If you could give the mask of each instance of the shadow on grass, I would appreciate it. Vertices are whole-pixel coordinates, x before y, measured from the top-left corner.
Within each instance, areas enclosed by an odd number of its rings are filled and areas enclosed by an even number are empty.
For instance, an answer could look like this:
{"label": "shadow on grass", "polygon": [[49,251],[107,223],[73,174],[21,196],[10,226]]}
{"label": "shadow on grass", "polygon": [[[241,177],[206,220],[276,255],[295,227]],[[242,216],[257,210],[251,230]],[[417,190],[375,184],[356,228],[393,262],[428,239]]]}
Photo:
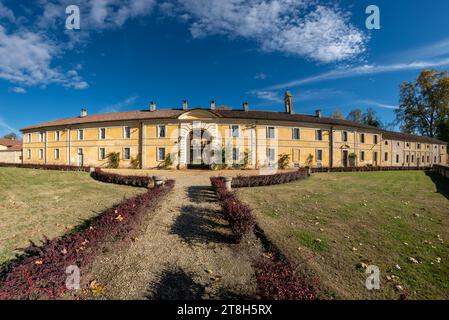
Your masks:
{"label": "shadow on grass", "polygon": [[426,171],[426,175],[429,176],[434,183],[437,189],[437,192],[449,199],[449,179],[443,176],[436,172],[432,171]]}
{"label": "shadow on grass", "polygon": [[197,203],[208,203],[214,202],[218,201],[212,187],[192,186],[188,188],[188,196],[192,202]]}

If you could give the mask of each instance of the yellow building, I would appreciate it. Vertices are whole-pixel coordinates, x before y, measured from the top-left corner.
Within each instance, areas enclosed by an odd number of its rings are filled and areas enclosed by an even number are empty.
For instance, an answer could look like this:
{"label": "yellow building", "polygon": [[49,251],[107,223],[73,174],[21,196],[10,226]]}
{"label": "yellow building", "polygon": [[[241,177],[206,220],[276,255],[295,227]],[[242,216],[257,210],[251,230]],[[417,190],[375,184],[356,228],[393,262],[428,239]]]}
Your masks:
{"label": "yellow building", "polygon": [[216,107],[212,100],[209,108],[199,108],[189,109],[185,100],[181,109],[157,109],[153,102],[148,110],[89,115],[85,109],[81,110],[80,116],[52,121],[24,128],[23,163],[89,166],[107,166],[110,153],[120,153],[120,167],[126,168],[136,164],[139,168],[168,167],[182,169],[192,166],[213,167],[224,163],[229,166],[264,167],[276,167],[280,158],[288,154],[290,167],[405,166],[429,166],[435,164],[445,164],[447,160],[446,142],[431,138],[384,131],[378,128],[344,120],[322,117],[318,110],[315,115],[294,114],[293,109],[293,97],[287,92],[285,96],[285,112],[251,111],[246,102],[241,110],[234,110],[228,107]]}

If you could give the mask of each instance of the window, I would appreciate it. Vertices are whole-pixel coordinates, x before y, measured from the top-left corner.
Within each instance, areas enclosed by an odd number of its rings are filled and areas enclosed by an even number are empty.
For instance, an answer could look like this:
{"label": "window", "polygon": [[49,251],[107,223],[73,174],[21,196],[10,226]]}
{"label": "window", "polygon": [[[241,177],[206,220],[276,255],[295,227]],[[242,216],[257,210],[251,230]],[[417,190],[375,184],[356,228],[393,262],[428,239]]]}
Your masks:
{"label": "window", "polygon": [[425,163],[425,156],[422,156],[422,163]]}
{"label": "window", "polygon": [[273,127],[267,127],[267,138],[270,139],[274,139],[275,137],[275,128]]}
{"label": "window", "polygon": [[366,152],[362,151],[360,153],[360,159],[361,161],[365,161],[365,153]]}
{"label": "window", "polygon": [[317,129],[316,132],[316,139],[317,141],[321,141],[323,140],[322,137],[322,131],[321,129]]}
{"label": "window", "polygon": [[430,147],[431,146],[427,145],[427,149],[430,149]]}
{"label": "window", "polygon": [[396,155],[396,163],[399,163],[400,158],[399,155]]}
{"label": "window", "polygon": [[300,129],[298,128],[293,128],[292,131],[292,139],[295,140],[299,140],[300,138]]}
{"label": "window", "polygon": [[411,158],[411,163],[414,163],[414,155],[412,155]]}
{"label": "window", "polygon": [[125,147],[123,150],[123,159],[126,160],[130,160],[130,149],[129,147]]}
{"label": "window", "polygon": [[157,160],[160,161],[165,161],[166,159],[166,149],[163,147],[159,147],[157,151],[158,151],[157,154]]}
{"label": "window", "polygon": [[434,156],[434,163],[437,163],[437,158],[438,157]]}
{"label": "window", "polygon": [[316,157],[317,161],[322,161],[323,159],[322,154],[323,156],[323,153],[321,149],[317,150],[316,151]]}
{"label": "window", "polygon": [[384,159],[384,161],[388,161],[388,152],[385,152]]}
{"label": "window", "polygon": [[29,133],[27,135],[27,142],[30,143],[32,142],[32,135],[33,134]]}
{"label": "window", "polygon": [[124,128],[124,138],[126,139],[130,139],[131,137],[131,128],[127,126],[125,127]]}
{"label": "window", "polygon": [[343,131],[342,134],[342,141],[347,142],[348,140],[348,133],[347,131]]}
{"label": "window", "polygon": [[409,156],[410,155],[407,155],[406,158],[406,162],[409,163],[409,159],[410,161]]}
{"label": "window", "polygon": [[417,149],[421,149],[421,145],[418,143],[417,142],[416,147]]}
{"label": "window", "polygon": [[55,149],[54,152],[54,158],[55,160],[59,160],[60,156],[60,151],[59,149]]}
{"label": "window", "polygon": [[79,129],[78,132],[78,140],[84,140],[84,131],[83,129]]}
{"label": "window", "polygon": [[61,132],[59,131],[55,131],[55,141],[60,141],[61,136]]}
{"label": "window", "polygon": [[400,144],[401,143],[397,142],[397,146],[400,146]]}
{"label": "window", "polygon": [[362,133],[360,135],[360,141],[361,143],[365,143],[365,135],[366,134]]}
{"label": "window", "polygon": [[232,125],[231,128],[231,137],[238,138],[239,136],[239,126],[237,125]]}
{"label": "window", "polygon": [[166,136],[166,126],[164,125],[159,125],[158,128],[158,137],[161,138],[165,138]]}
{"label": "window", "polygon": [[385,141],[385,145],[388,145],[389,144],[388,141]]}
{"label": "window", "polygon": [[106,153],[105,148],[99,148],[99,160],[105,160],[106,156]]}
{"label": "window", "polygon": [[31,159],[31,149],[27,149],[27,159]]}
{"label": "window", "polygon": [[99,139],[102,140],[106,139],[106,128],[100,128],[99,131]]}
{"label": "window", "polygon": [[373,143],[376,144],[378,143],[378,136],[377,135],[373,135]]}
{"label": "window", "polygon": [[42,160],[43,158],[43,153],[44,155],[43,149],[39,149],[39,159]]}
{"label": "window", "polygon": [[232,153],[232,157],[233,161],[239,161],[239,149],[237,148],[233,148]]}
{"label": "window", "polygon": [[373,161],[376,162],[378,161],[378,154],[379,153],[375,152],[373,154]]}
{"label": "window", "polygon": [[45,139],[44,132],[40,132],[39,135],[39,142],[44,142]]}
{"label": "window", "polygon": [[408,147],[410,147],[410,144],[408,143],[405,145]]}
{"label": "window", "polygon": [[275,155],[275,149],[273,148],[268,148],[267,151],[267,156],[268,160],[272,162],[276,160]]}
{"label": "window", "polygon": [[430,156],[427,156],[427,163],[430,163]]}
{"label": "window", "polygon": [[439,156],[439,163],[442,163],[442,156]]}

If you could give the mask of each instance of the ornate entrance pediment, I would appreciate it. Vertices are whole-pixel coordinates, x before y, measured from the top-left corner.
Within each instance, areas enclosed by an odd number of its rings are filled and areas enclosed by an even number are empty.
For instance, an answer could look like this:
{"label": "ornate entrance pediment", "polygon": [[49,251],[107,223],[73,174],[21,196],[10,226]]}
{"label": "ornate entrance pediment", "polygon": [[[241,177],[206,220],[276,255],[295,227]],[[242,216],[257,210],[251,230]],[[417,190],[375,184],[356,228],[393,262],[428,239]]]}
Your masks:
{"label": "ornate entrance pediment", "polygon": [[194,109],[189,111],[188,111],[179,116],[178,119],[183,120],[193,120],[210,119],[214,119],[219,117],[214,113],[210,111],[201,109]]}

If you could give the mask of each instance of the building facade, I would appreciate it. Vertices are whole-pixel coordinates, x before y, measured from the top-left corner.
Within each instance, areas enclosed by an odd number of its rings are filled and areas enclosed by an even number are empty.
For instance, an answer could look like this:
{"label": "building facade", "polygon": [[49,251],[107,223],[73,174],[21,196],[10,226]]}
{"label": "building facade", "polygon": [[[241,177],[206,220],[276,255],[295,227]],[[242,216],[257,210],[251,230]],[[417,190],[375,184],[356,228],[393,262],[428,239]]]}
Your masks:
{"label": "building facade", "polygon": [[0,139],[0,163],[22,163],[22,141],[6,139]]}
{"label": "building facade", "polygon": [[89,115],[82,109],[80,116],[58,120],[24,128],[23,163],[51,164],[104,167],[108,165],[108,155],[117,152],[120,156],[120,167],[164,168],[212,167],[221,165],[256,168],[277,166],[280,158],[288,156],[290,167],[407,166],[428,166],[447,163],[447,143],[436,139],[386,131],[373,127],[345,120],[322,117],[318,110],[315,115],[294,114],[293,109],[293,97],[286,92],[285,101],[285,112],[251,111],[246,102],[240,111],[225,107],[216,107],[212,100],[209,108],[188,108],[186,100],[180,109],[157,109],[153,102],[148,110]]}

